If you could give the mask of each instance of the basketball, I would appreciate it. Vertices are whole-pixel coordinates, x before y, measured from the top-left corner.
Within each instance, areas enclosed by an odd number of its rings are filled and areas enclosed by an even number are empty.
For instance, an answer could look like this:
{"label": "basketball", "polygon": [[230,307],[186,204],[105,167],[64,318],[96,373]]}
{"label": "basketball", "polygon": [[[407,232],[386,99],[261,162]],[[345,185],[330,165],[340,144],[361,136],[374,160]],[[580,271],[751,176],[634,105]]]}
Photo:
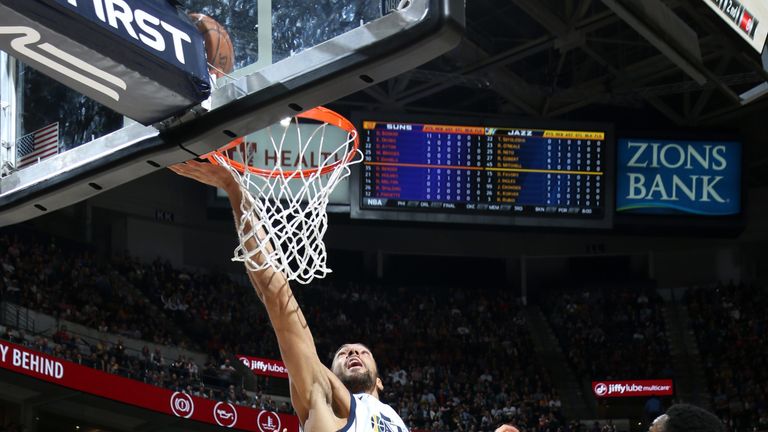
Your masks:
{"label": "basketball", "polygon": [[225,28],[214,19],[206,15],[202,14],[192,13],[189,17],[203,36],[204,40],[207,59],[210,73],[214,75],[218,78],[232,71],[234,66],[234,48],[229,35]]}

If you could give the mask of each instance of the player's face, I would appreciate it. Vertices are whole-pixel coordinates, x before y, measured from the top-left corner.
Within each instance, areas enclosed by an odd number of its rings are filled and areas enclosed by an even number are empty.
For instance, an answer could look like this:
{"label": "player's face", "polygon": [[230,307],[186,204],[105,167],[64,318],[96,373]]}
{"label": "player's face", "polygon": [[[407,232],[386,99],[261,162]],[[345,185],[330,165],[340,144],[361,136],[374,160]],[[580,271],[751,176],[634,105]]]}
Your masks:
{"label": "player's face", "polygon": [[352,393],[356,393],[371,392],[376,386],[376,380],[378,376],[376,364],[372,355],[368,348],[361,344],[345,344],[337,351],[332,364],[332,371]]}

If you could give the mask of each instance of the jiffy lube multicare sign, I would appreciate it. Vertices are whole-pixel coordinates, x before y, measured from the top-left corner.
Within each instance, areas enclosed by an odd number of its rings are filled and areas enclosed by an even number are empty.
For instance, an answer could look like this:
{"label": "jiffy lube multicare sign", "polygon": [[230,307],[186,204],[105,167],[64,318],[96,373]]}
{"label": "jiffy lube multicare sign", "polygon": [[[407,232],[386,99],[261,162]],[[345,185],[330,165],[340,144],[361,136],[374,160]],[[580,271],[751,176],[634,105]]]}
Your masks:
{"label": "jiffy lube multicare sign", "polygon": [[661,379],[659,380],[637,380],[615,381],[592,381],[593,394],[598,398],[633,397],[643,397],[655,395],[660,396],[670,396],[674,395],[673,381],[668,379]]}
{"label": "jiffy lube multicare sign", "polygon": [[687,214],[711,216],[737,215],[741,209],[741,144],[737,142],[634,139],[619,139],[617,153],[617,212],[624,213],[666,214]]}

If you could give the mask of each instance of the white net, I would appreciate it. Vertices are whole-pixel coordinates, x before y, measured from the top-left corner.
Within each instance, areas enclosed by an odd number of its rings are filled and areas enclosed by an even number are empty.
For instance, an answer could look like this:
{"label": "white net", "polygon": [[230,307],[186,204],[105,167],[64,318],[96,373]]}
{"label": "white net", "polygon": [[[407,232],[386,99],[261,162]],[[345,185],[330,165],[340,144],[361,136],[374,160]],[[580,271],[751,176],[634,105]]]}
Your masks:
{"label": "white net", "polygon": [[[308,126],[296,116],[292,121],[269,127],[264,135],[268,143],[244,140],[226,153],[217,152],[212,155],[216,162],[228,168],[240,185],[243,197],[241,207],[242,217],[238,224],[239,245],[235,248],[233,261],[242,261],[251,272],[271,267],[283,273],[287,279],[306,285],[316,278],[322,278],[332,271],[326,265],[327,255],[323,238],[327,229],[327,208],[330,194],[340,181],[350,175],[350,165],[362,161],[362,154],[356,147],[357,131],[347,122],[346,139],[328,138],[327,129],[338,127],[324,122]],[[278,162],[268,169],[253,166],[257,149],[271,146],[275,155],[283,155],[287,142],[298,143],[298,151],[290,170]]]}

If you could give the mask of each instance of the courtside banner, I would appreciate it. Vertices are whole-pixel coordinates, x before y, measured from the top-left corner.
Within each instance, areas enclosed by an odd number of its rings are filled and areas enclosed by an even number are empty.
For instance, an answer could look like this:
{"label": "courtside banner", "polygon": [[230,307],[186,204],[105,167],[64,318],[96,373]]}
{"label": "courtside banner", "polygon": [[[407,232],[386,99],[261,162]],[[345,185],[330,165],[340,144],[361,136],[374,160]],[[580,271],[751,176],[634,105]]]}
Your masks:
{"label": "courtside banner", "polygon": [[709,216],[719,216],[738,215],[741,210],[741,144],[737,142],[713,141],[683,141],[636,139],[619,139],[617,155],[616,210],[620,213],[660,214],[679,214]]}
{"label": "courtside banner", "polygon": [[745,40],[759,53],[763,51],[768,35],[768,2],[765,0],[702,0],[722,19]]}
{"label": "courtside banner", "polygon": [[210,93],[210,80],[208,75],[203,38],[189,19],[166,0],[0,0],[0,49],[52,78],[116,111],[144,124],[150,124],[167,118],[206,99]]}
{"label": "courtside banner", "polygon": [[283,378],[288,378],[288,371],[283,361],[240,355],[235,356],[248,368],[252,370],[255,374]]}
{"label": "courtside banner", "polygon": [[617,398],[626,397],[657,396],[671,396],[674,394],[673,381],[668,379],[662,380],[639,380],[617,381],[592,381],[593,394],[598,398]]}
{"label": "courtside banner", "polygon": [[6,341],[0,341],[0,366],[4,369],[68,388],[119,402],[178,417],[246,431],[261,432],[282,432],[286,427],[289,432],[298,432],[298,417],[239,406],[224,402],[219,402],[165,389],[100,371],[49,356]]}

